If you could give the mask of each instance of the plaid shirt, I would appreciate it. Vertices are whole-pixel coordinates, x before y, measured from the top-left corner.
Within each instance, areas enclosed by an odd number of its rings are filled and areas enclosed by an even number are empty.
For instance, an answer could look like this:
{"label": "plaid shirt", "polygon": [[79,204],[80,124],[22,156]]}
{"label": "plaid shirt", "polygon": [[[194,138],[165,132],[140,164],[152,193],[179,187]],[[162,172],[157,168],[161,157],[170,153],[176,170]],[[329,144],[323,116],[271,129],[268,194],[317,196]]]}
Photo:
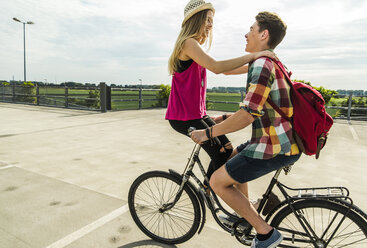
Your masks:
{"label": "plaid shirt", "polygon": [[290,155],[295,155],[299,153],[298,148],[292,138],[292,128],[291,123],[281,117],[281,115],[274,110],[271,105],[266,101],[269,96],[278,107],[290,118],[293,114],[293,106],[290,99],[290,87],[286,81],[285,77],[282,72],[269,58],[261,57],[252,63],[249,67],[246,95],[244,100],[239,106],[244,109],[254,116],[255,120],[252,124],[252,137],[249,144],[240,154],[249,157],[259,159],[271,159],[279,154]]}

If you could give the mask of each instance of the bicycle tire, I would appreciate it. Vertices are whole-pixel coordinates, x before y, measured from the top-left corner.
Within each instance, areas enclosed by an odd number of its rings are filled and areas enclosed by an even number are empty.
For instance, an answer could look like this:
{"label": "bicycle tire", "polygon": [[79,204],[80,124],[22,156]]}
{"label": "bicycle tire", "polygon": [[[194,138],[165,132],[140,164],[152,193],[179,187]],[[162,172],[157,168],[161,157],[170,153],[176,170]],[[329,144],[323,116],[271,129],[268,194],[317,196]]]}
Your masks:
{"label": "bicycle tire", "polygon": [[[323,199],[312,199],[308,200],[303,200],[296,202],[293,206],[295,211],[302,214],[305,218],[310,226],[309,230],[313,230],[317,237],[313,237],[316,241],[318,245],[314,245],[304,229],[296,217],[290,206],[288,205],[280,210],[274,217],[271,223],[271,225],[279,230],[283,236],[283,241],[279,247],[325,247],[326,243],[329,242],[328,247],[367,247],[367,223],[363,218],[351,209],[348,211],[347,207],[336,202]],[[341,221],[346,212],[347,213],[346,217],[342,222],[333,237],[331,235]],[[332,237],[330,241],[328,240]]]}
{"label": "bicycle tire", "polygon": [[173,208],[162,213],[159,210],[163,204],[173,201],[183,179],[163,171],[152,171],[143,174],[136,179],[130,188],[128,198],[128,203],[130,212],[133,219],[141,231],[154,240],[166,244],[177,244],[182,243],[188,240],[195,234],[199,227],[201,216],[201,211],[197,197],[187,185],[184,186],[182,194],[180,198]]}

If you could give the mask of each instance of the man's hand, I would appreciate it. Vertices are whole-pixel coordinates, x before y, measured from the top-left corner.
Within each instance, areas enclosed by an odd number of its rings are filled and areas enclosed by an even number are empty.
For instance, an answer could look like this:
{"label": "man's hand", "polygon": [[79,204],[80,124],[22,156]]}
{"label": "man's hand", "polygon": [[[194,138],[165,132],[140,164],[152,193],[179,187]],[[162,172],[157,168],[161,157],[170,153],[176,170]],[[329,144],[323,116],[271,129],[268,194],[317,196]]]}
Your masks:
{"label": "man's hand", "polygon": [[206,134],[205,129],[203,130],[196,130],[191,132],[191,138],[194,142],[198,144],[201,144],[209,139],[207,138]]}
{"label": "man's hand", "polygon": [[265,56],[266,57],[272,58],[274,60],[279,60],[275,53],[271,51],[265,50],[266,51],[262,51],[254,53],[253,52],[254,56],[254,60],[258,59],[257,58]]}

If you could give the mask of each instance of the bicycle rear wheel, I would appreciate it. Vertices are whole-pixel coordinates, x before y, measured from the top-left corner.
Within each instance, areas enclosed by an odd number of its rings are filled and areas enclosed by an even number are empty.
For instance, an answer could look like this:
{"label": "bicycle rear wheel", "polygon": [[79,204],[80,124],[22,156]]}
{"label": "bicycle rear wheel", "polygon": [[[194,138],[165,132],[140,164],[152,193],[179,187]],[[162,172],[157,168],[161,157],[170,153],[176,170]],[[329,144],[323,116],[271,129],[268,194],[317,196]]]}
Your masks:
{"label": "bicycle rear wheel", "polygon": [[[332,201],[324,200],[302,200],[293,205],[295,210],[304,217],[305,221],[303,221],[312,237],[309,237],[290,207],[289,205],[279,211],[273,219],[271,225],[279,230],[284,237],[283,241],[279,247],[327,247],[356,247],[367,247],[367,224],[364,219],[351,209],[349,212],[346,206],[337,203]],[[344,219],[343,216],[348,212]]]}
{"label": "bicycle rear wheel", "polygon": [[156,241],[168,244],[176,244],[184,242],[191,238],[196,232],[200,224],[201,212],[198,200],[192,190],[185,184],[182,194],[180,198],[173,208],[162,212],[161,209],[164,204],[173,202],[180,187],[181,179],[166,172],[158,171],[151,171],[139,176],[133,183],[129,191],[128,202],[131,215],[138,227],[148,236]]}

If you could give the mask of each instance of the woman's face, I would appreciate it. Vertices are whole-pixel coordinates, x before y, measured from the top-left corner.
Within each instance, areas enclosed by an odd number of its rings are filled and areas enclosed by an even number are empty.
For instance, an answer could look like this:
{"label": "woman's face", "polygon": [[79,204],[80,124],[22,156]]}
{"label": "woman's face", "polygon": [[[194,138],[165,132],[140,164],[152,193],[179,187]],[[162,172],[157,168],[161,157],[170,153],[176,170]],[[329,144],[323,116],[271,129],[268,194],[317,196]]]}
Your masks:
{"label": "woman's face", "polygon": [[204,38],[208,38],[209,34],[212,29],[213,25],[213,21],[214,15],[213,11],[209,10],[207,13],[206,21],[205,22],[203,26],[202,33],[202,37]]}

